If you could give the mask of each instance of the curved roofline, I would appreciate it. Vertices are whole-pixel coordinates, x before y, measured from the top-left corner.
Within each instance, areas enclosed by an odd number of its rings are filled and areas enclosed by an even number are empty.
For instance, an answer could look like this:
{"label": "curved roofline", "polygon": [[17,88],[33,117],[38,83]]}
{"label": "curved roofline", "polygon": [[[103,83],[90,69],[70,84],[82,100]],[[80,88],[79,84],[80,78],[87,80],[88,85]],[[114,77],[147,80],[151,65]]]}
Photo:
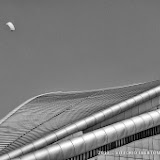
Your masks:
{"label": "curved roofline", "polygon": [[[93,150],[101,146],[115,141],[123,138],[129,136],[156,126],[160,124],[160,109],[157,109],[159,110],[149,112],[124,120],[121,121],[102,128],[92,131],[81,136],[74,138],[72,138],[68,140],[47,146],[42,149],[23,155],[20,159],[25,160],[36,160],[36,156],[41,157],[40,159],[48,159],[45,157],[49,156],[52,159],[59,160],[66,159],[77,156],[79,153],[82,154],[91,150]],[[4,160],[5,160],[6,156],[10,157],[8,154],[4,157],[0,157]],[[78,150],[81,148],[81,151]],[[83,150],[82,148],[83,145]]]}
{"label": "curved roofline", "polygon": [[[98,91],[109,90],[114,89],[118,89],[128,87],[135,86],[147,83],[150,83],[148,82],[139,82],[141,83],[136,83],[125,85],[114,87],[105,88],[97,89],[89,90],[73,91],[67,91],[65,92],[61,91],[51,92],[40,94],[31,98],[30,98],[21,104],[13,110],[6,115],[5,117],[0,120],[0,125],[11,116],[18,110],[23,106],[28,103],[37,98],[45,95],[55,94],[59,95],[56,93],[63,94],[67,94],[80,93],[84,93]],[[151,84],[153,82],[159,81],[160,83],[160,80],[154,80],[152,82],[151,80]]]}
{"label": "curved roofline", "polygon": [[43,137],[26,145],[15,150],[7,154],[9,155],[20,156],[21,153],[26,154],[37,149],[43,148],[52,143],[53,143],[58,140],[67,136],[83,129],[85,129],[94,125],[102,121],[118,114],[125,111],[126,110],[135,106],[136,105],[143,103],[143,102],[156,97],[160,95],[160,85],[155,86],[153,88],[141,93],[126,100],[111,106],[111,107],[98,112],[90,116],[75,122],[57,131]]}

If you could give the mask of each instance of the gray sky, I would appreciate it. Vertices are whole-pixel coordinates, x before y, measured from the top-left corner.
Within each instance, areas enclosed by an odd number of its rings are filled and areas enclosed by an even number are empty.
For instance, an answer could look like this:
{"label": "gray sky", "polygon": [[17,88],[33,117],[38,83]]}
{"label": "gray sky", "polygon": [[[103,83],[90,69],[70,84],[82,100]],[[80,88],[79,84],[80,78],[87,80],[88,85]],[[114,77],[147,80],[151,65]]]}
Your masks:
{"label": "gray sky", "polygon": [[[104,88],[141,82],[153,80],[160,78],[160,0],[66,0],[0,0],[0,120],[9,112],[26,100],[32,97],[46,92],[57,91],[86,90]],[[5,25],[6,21],[12,21],[16,27],[16,32],[10,32]]]}

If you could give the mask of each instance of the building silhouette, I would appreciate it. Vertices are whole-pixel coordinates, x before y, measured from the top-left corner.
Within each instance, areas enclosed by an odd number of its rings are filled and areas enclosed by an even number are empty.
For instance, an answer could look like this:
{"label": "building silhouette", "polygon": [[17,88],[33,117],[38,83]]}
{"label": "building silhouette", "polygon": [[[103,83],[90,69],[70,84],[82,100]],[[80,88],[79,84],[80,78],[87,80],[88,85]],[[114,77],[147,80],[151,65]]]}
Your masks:
{"label": "building silhouette", "polygon": [[150,82],[115,88],[78,92],[68,92],[48,93],[34,97],[25,102],[10,113],[0,121],[0,160],[80,160],[84,160],[88,159],[93,160],[134,160],[145,159],[160,160],[160,110],[159,106],[160,86],[160,80]]}

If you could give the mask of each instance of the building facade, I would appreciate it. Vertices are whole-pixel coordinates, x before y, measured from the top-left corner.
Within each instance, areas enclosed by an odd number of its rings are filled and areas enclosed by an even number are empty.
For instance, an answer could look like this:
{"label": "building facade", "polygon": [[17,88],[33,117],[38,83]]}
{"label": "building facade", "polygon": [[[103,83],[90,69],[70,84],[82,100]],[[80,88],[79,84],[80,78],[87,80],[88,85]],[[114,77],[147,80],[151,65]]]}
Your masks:
{"label": "building facade", "polygon": [[159,106],[160,86],[160,80],[150,82],[115,88],[78,92],[69,92],[65,93],[61,92],[55,93],[48,93],[34,97],[25,102],[10,113],[0,121],[0,160],[80,160],[84,160],[88,159],[93,160],[131,160],[148,159],[159,160],[160,158],[160,110]]}

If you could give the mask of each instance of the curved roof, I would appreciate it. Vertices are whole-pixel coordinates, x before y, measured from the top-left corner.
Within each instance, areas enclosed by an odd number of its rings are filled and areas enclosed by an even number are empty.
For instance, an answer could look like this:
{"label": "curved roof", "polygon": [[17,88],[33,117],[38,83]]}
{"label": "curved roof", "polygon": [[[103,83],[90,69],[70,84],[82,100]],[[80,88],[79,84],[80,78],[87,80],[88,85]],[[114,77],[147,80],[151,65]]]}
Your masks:
{"label": "curved roof", "polygon": [[[160,85],[160,80],[151,82],[125,87],[111,89],[107,89],[81,92],[61,93],[50,93],[38,96],[26,102],[16,109],[5,118],[1,121],[0,128],[0,155],[8,153],[33,142],[38,142],[30,146],[31,150],[37,145],[38,148],[39,146],[43,147],[40,143],[47,145],[48,141],[44,143],[44,139],[41,137],[46,137],[52,135],[56,135],[56,139],[54,136],[50,137],[53,141],[52,142],[62,138],[73,132],[75,132],[72,126],[76,123],[79,123],[79,128],[77,130],[83,129],[87,127],[91,126],[98,122],[103,120],[105,118],[109,118],[105,114],[107,109],[116,114],[120,112],[119,109],[125,108],[127,102],[128,106],[132,106],[143,101],[145,98],[148,99],[157,94],[156,89],[152,94],[152,89]],[[59,130],[66,127],[64,136],[61,132],[59,132],[59,136],[57,136]],[[121,103],[120,108],[115,104],[119,104]],[[79,122],[86,123],[86,125],[80,125],[82,124]],[[146,94],[144,93],[149,90],[151,91]],[[141,98],[137,95],[141,94]],[[124,101],[128,101],[124,104]],[[102,114],[101,111],[105,111]],[[112,116],[109,113],[108,116]],[[93,119],[92,115],[95,115]],[[40,138],[43,141],[39,141]],[[85,122],[83,121],[85,118]],[[112,109],[109,108],[112,107]]]}
{"label": "curved roof", "polygon": [[106,144],[109,143],[113,142],[122,138],[127,137],[133,134],[137,133],[155,126],[160,125],[160,109],[158,109],[158,110],[150,112],[125,120],[99,129],[75,138],[62,142],[56,144],[50,145],[39,150],[25,155],[19,158],[21,160],[61,160],[70,158],[97,148]]}

